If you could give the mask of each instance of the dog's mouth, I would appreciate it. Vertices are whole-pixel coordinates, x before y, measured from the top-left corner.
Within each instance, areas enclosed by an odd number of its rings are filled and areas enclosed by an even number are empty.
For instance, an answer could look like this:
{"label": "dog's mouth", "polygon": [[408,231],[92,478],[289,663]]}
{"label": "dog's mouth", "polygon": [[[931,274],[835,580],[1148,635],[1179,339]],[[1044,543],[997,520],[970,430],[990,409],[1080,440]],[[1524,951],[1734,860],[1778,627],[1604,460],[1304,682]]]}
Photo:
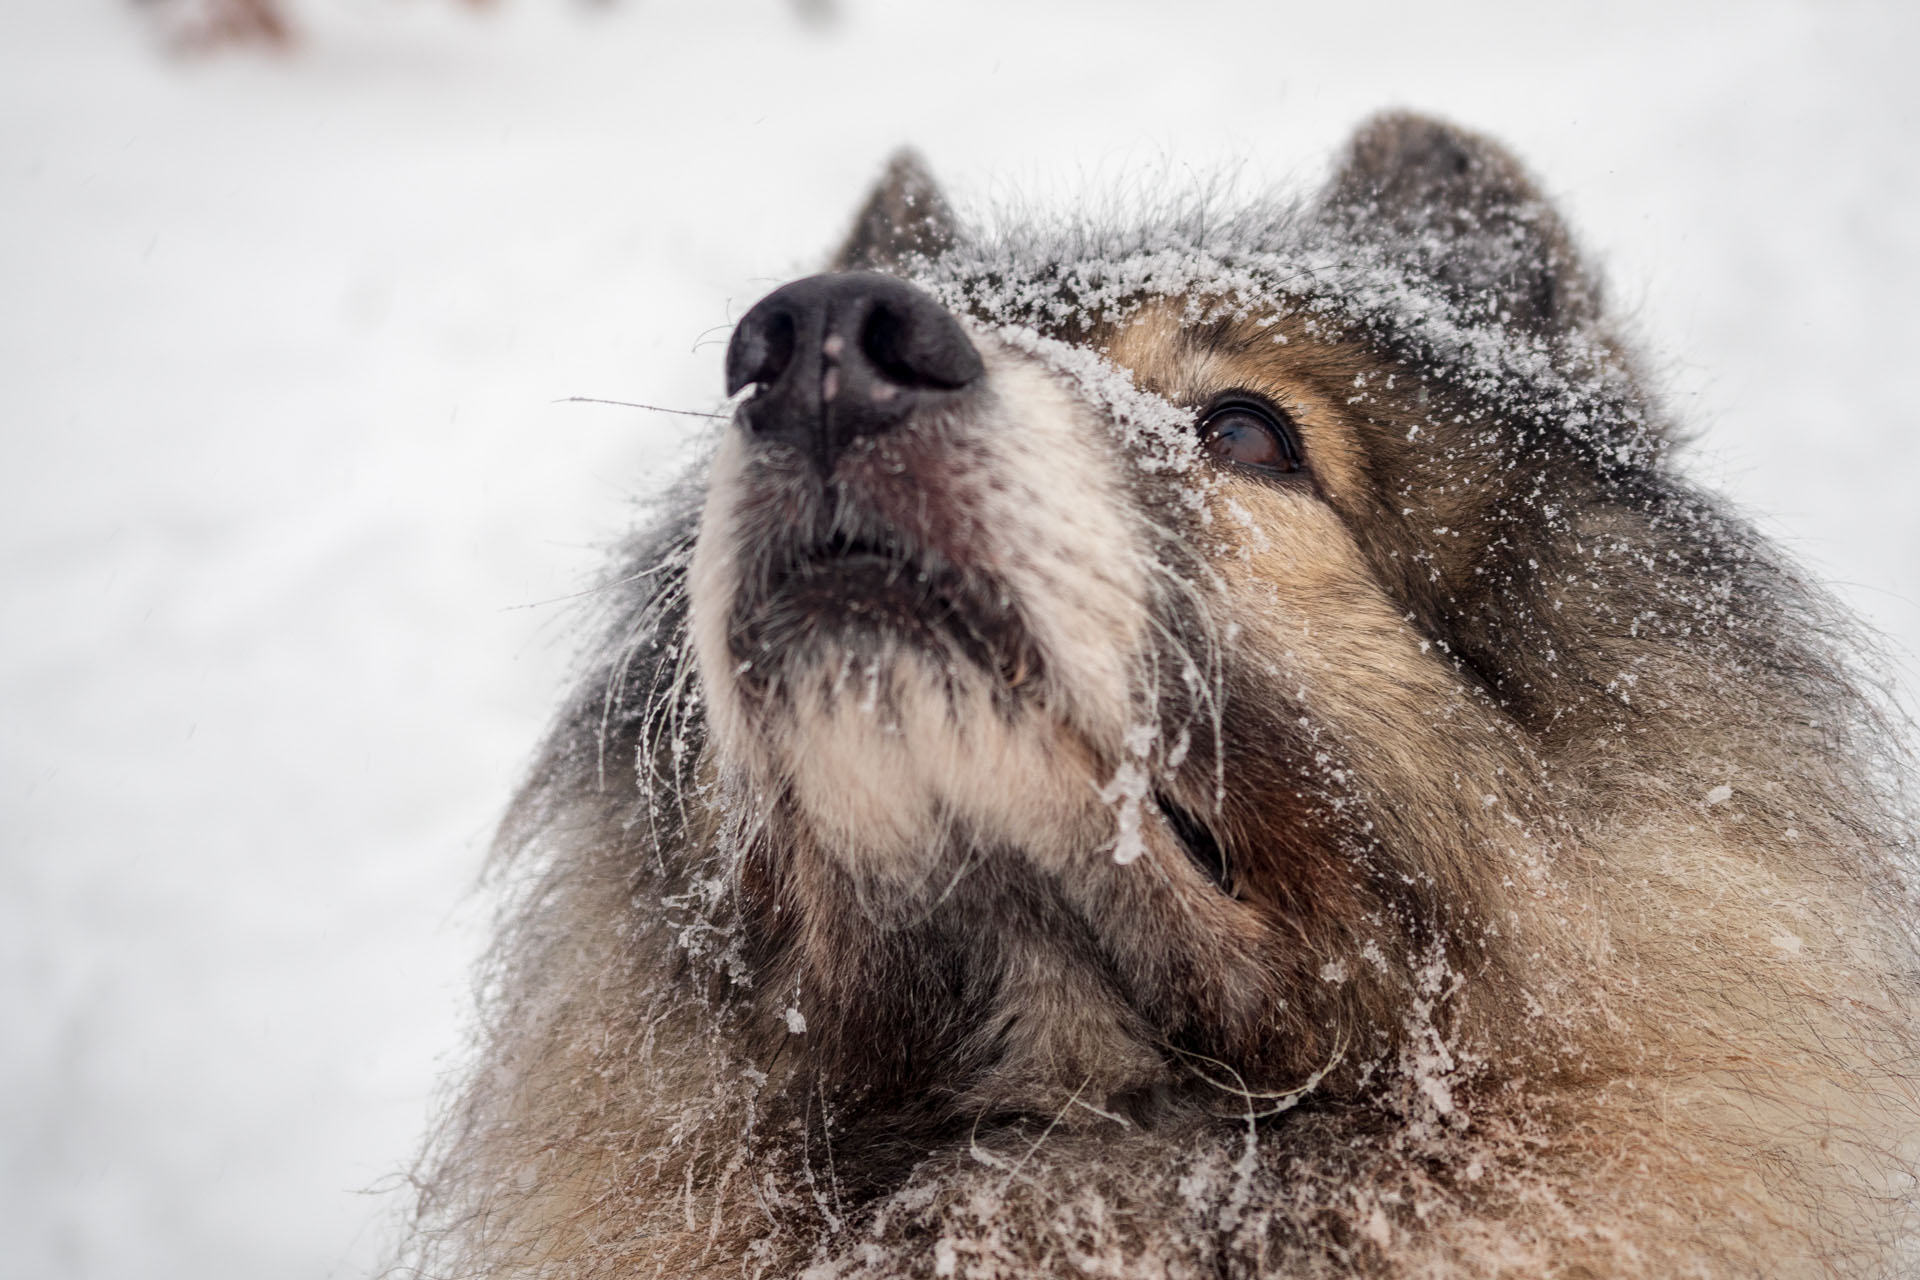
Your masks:
{"label": "dog's mouth", "polygon": [[837,650],[854,657],[882,658],[889,648],[916,650],[943,662],[953,675],[959,663],[990,675],[998,691],[1015,696],[1033,688],[1040,674],[1040,656],[1008,590],[982,574],[964,569],[935,549],[918,546],[891,531],[838,532],[790,547],[771,559],[757,586],[749,582],[737,604],[731,644],[746,677]]}

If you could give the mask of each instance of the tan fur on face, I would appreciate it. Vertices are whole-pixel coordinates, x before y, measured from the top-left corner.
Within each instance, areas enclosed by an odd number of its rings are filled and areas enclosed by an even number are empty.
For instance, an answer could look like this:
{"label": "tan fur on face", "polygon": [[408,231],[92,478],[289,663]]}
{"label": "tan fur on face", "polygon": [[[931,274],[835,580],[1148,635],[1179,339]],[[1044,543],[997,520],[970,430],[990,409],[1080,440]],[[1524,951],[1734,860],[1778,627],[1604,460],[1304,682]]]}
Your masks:
{"label": "tan fur on face", "polygon": [[1579,887],[1549,874],[1553,860],[1574,857],[1570,835],[1536,791],[1538,766],[1439,649],[1385,593],[1349,522],[1374,510],[1352,397],[1335,392],[1406,375],[1354,351],[1312,337],[1297,318],[1282,314],[1211,326],[1204,344],[1181,327],[1182,306],[1146,307],[1110,344],[1108,353],[1142,384],[1178,403],[1199,406],[1232,390],[1257,392],[1285,411],[1309,461],[1311,478],[1276,484],[1219,468],[1208,491],[1209,535],[1219,540],[1209,560],[1224,588],[1239,647],[1259,655],[1276,705],[1289,700],[1308,714],[1343,772],[1393,800],[1378,816],[1382,836],[1486,931],[1509,935],[1505,963],[1525,968],[1512,989],[1487,988],[1473,1017],[1492,1027],[1548,999],[1570,1023],[1589,1022],[1599,1002],[1568,993],[1573,974],[1590,972],[1610,943]]}
{"label": "tan fur on face", "polygon": [[1186,305],[1150,304],[1128,322],[1108,346],[1108,359],[1131,372],[1143,387],[1179,404],[1199,406],[1221,391],[1240,389],[1262,393],[1287,412],[1300,434],[1316,480],[1329,497],[1351,501],[1364,489],[1362,452],[1357,448],[1351,425],[1343,421],[1344,400],[1352,395],[1354,380],[1378,371],[1377,363],[1309,338],[1298,318],[1275,316],[1212,327],[1229,330],[1213,343],[1198,342],[1181,324]]}

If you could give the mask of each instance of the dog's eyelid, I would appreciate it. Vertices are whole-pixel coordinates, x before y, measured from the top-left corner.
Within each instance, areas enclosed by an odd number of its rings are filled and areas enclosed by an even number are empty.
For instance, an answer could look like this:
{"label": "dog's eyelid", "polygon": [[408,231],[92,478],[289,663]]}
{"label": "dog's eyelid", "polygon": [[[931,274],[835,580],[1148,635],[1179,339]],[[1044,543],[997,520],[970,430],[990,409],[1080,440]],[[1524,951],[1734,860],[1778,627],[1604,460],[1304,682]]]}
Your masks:
{"label": "dog's eyelid", "polygon": [[1299,434],[1290,414],[1262,395],[1251,391],[1237,390],[1220,394],[1209,400],[1196,416],[1196,427],[1203,450],[1220,462],[1271,475],[1288,475],[1304,470],[1305,461]]}

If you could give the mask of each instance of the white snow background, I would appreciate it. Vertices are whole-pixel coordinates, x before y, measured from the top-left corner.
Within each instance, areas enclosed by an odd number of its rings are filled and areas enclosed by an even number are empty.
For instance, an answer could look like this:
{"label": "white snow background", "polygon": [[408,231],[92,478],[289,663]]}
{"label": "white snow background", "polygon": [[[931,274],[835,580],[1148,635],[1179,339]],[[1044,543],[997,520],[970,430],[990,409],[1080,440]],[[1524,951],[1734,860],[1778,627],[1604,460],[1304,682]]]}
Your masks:
{"label": "white snow background", "polygon": [[912,141],[965,204],[1028,196],[1045,204],[1136,176],[1179,185],[1236,165],[1244,188],[1317,181],[1349,128],[1373,108],[1410,104],[1495,133],[1526,157],[1598,255],[1701,437],[1694,466],[1748,504],[1906,653],[1920,647],[1920,438],[1917,434],[1920,5],[1846,3],[1367,4],[839,3],[836,21],[809,24],[783,2],[630,0],[611,8],[522,0],[479,18],[445,0],[305,0],[294,54],[168,58],[123,0],[6,0],[0,9],[0,1219],[0,1274],[25,1277],[309,1278],[366,1275],[389,1240],[390,1187],[425,1125],[437,1076],[451,1066],[486,909],[468,893],[488,833],[560,690],[572,645],[561,597],[586,585],[642,495],[676,469],[693,420],[554,400],[584,394],[704,410],[718,401],[726,327],[763,292],[820,261],[890,148]]}

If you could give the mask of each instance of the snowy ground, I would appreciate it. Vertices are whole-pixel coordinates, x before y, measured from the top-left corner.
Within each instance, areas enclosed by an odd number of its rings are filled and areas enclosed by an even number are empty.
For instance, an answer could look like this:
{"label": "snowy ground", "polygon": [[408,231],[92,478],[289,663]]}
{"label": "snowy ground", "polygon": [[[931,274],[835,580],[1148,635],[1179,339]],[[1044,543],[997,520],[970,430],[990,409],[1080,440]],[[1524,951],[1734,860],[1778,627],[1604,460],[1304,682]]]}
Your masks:
{"label": "snowy ground", "polygon": [[1527,155],[1601,255],[1701,432],[1698,467],[1754,507],[1904,650],[1920,649],[1920,439],[1909,365],[1920,340],[1920,89],[1909,72],[1920,8],[1890,4],[1325,5],[905,4],[844,0],[836,23],[808,26],[789,4],[631,1],[610,11],[528,0],[481,20],[438,0],[307,0],[307,45],[291,58],[164,59],[118,0],[8,0],[0,15],[0,967],[0,1275],[206,1279],[363,1275],[379,1258],[391,1185],[424,1123],[437,1072],[448,1065],[483,909],[465,895],[488,829],[556,694],[569,653],[564,605],[643,494],[676,466],[689,420],[553,400],[591,394],[701,409],[718,397],[725,328],[759,293],[818,258],[887,150],[910,139],[975,202],[1239,168],[1245,185],[1313,179],[1352,122],[1382,104],[1425,107],[1501,134]]}

